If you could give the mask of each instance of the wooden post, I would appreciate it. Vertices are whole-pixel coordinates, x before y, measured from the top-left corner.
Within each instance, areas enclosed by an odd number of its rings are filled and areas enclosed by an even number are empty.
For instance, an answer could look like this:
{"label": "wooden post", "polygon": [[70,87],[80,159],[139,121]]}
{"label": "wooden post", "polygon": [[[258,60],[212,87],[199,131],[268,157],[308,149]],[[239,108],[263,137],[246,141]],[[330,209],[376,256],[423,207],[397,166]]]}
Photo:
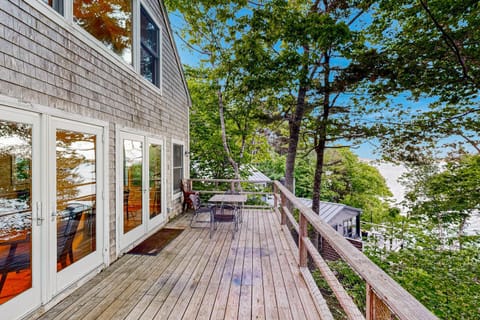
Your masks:
{"label": "wooden post", "polygon": [[286,223],[286,215],[284,210],[284,206],[285,208],[287,204],[287,200],[284,194],[281,191],[281,208],[280,213],[281,211],[281,225],[285,225]]}
{"label": "wooden post", "polygon": [[367,282],[366,289],[366,320],[392,320],[392,313],[382,300],[378,298],[378,297],[372,289],[370,285]]}
{"label": "wooden post", "polygon": [[231,192],[234,192],[235,190],[235,182],[233,181],[231,181]]}
{"label": "wooden post", "polygon": [[298,240],[299,246],[299,266],[302,267],[307,267],[308,254],[307,247],[304,242],[304,238],[308,237],[307,236],[307,220],[303,214],[304,213],[300,212],[299,221],[299,242]]}
{"label": "wooden post", "polygon": [[278,194],[278,189],[276,185],[274,184],[273,183],[273,187],[274,191],[273,189],[274,199],[274,208],[277,208],[278,206],[277,196]]}

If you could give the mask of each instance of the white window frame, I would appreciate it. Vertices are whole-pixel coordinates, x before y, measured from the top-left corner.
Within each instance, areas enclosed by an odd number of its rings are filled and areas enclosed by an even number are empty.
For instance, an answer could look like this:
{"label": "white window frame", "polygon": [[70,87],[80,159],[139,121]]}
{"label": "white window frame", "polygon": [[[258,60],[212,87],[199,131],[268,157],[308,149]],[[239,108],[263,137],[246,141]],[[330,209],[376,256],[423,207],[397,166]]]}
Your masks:
{"label": "white window frame", "polygon": [[186,172],[185,168],[186,168],[185,154],[186,148],[185,150],[186,144],[183,140],[172,139],[171,144],[171,166],[170,164],[171,170],[171,187],[172,199],[174,200],[179,198],[183,195],[182,194],[181,190],[177,192],[173,189],[174,183],[174,145],[181,145],[183,149],[182,156],[182,178],[183,180],[186,176]]}
{"label": "white window frame", "polygon": [[140,53],[142,45],[141,44],[141,30],[140,26],[142,13],[142,9],[147,13],[148,17],[155,25],[158,29],[158,35],[157,40],[158,50],[157,55],[158,53],[157,78],[158,76],[157,84],[151,82],[146,79],[145,80],[161,90],[162,86],[162,68],[163,70],[162,63],[163,59],[162,58],[162,30],[161,26],[155,16],[150,12],[152,12],[147,5],[143,3],[139,3],[137,10],[138,14],[138,35],[137,37],[138,41],[133,41],[137,43],[138,47],[134,52],[137,52],[137,57],[138,69],[139,74],[143,77],[140,72],[141,72],[140,68],[141,62],[141,55]]}

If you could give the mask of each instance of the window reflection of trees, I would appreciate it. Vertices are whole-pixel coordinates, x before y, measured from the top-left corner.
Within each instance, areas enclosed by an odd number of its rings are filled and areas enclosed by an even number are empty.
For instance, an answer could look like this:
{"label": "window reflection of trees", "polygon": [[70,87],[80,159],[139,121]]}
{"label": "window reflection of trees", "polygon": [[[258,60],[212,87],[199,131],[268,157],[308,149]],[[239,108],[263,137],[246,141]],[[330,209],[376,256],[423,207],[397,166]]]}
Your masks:
{"label": "window reflection of trees", "polygon": [[125,0],[73,0],[73,14],[75,22],[95,37],[113,51],[119,55],[128,63],[132,64],[132,8],[131,1]]}
{"label": "window reflection of trees", "polygon": [[32,129],[31,125],[7,121],[0,121],[0,275],[0,305],[30,288],[32,284],[31,265],[31,237],[32,215],[30,202],[31,186]]}
{"label": "window reflection of trees", "polygon": [[[13,122],[4,121],[0,121],[0,200],[3,202],[0,205],[0,211],[24,211],[30,209],[31,176],[31,139],[32,132],[31,125]],[[14,203],[16,205],[9,205]]]}
{"label": "window reflection of trees", "polygon": [[78,201],[88,201],[90,206],[94,207],[96,178],[95,165],[95,156],[96,136],[82,133],[59,130],[57,134],[56,146],[57,160],[57,210],[64,210],[67,206],[68,202],[73,200]]}

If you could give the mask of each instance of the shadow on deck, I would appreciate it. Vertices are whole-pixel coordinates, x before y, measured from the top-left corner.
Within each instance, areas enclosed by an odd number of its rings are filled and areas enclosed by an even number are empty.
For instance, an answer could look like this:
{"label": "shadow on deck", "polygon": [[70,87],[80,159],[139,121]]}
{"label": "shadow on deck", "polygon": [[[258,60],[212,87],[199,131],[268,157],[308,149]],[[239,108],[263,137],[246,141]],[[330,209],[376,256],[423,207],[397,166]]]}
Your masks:
{"label": "shadow on deck", "polygon": [[135,255],[126,254],[105,270],[89,281],[47,312],[38,319],[320,319],[316,306],[300,273],[297,261],[290,249],[288,242],[277,218],[271,210],[255,210],[244,211],[244,221],[232,240],[229,224],[222,224],[210,240],[208,226],[193,229],[188,227],[190,217],[187,213],[166,226],[172,228],[187,228],[184,232],[161,251],[157,256]]}

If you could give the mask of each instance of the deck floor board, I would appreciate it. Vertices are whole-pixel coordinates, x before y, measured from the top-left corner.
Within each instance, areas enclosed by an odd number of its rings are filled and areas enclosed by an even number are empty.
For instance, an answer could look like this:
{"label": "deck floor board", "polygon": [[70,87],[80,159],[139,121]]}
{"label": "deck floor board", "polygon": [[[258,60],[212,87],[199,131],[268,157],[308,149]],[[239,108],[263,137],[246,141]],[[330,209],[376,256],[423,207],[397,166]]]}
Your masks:
{"label": "deck floor board", "polygon": [[185,231],[169,244],[156,256],[126,254],[105,270],[100,273],[48,311],[35,319],[49,320],[68,319],[200,319],[320,319],[319,314],[298,269],[295,254],[291,252],[277,218],[271,210],[250,209],[244,210],[243,222],[232,240],[231,224],[221,224],[210,239],[210,228],[189,228],[190,214],[184,214],[166,227],[185,228]]}

